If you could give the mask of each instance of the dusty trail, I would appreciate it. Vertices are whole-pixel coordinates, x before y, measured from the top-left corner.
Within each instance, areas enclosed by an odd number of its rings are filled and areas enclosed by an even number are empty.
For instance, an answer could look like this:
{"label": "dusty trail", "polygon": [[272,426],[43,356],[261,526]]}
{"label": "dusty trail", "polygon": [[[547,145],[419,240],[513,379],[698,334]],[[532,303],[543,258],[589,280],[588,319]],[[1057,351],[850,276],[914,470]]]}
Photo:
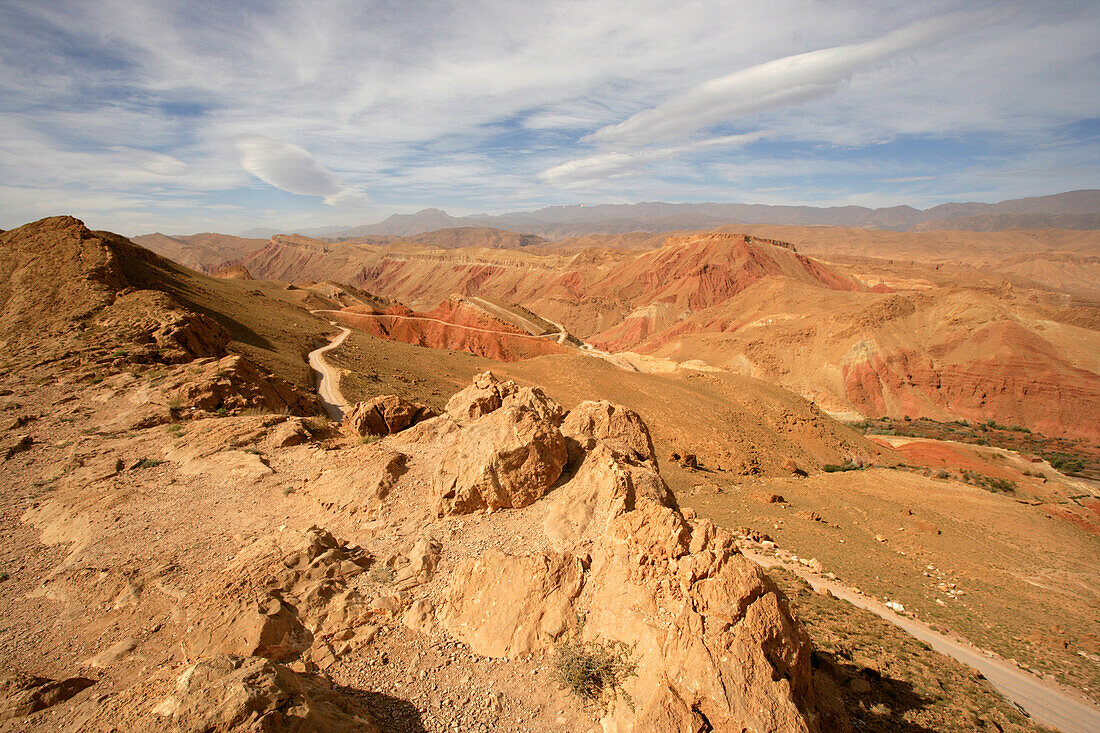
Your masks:
{"label": "dusty trail", "polygon": [[350,328],[341,326],[341,333],[332,339],[328,344],[309,353],[308,358],[309,363],[316,375],[316,389],[325,411],[332,420],[341,421],[348,404],[339,390],[339,370],[327,363],[322,355],[326,352],[339,347],[350,333]]}
{"label": "dusty trail", "polygon": [[[518,332],[494,330],[456,324],[444,320],[421,316],[409,316],[385,314],[374,314],[350,313],[356,317],[375,318],[390,318],[407,320],[436,322],[453,328],[457,328],[492,334],[539,340],[558,336],[558,334],[538,335],[523,334]],[[343,311],[322,310],[310,312],[317,313],[342,313]]]}
{"label": "dusty trail", "polygon": [[826,588],[835,596],[856,606],[872,612],[929,645],[939,653],[949,656],[979,671],[1008,700],[1023,710],[1035,721],[1067,733],[1095,733],[1100,730],[1100,708],[1070,688],[1040,679],[977,647],[934,631],[924,623],[899,615],[881,603],[855,592],[841,585],[775,559],[742,549],[745,556],[765,567],[782,567],[798,575],[815,589]]}

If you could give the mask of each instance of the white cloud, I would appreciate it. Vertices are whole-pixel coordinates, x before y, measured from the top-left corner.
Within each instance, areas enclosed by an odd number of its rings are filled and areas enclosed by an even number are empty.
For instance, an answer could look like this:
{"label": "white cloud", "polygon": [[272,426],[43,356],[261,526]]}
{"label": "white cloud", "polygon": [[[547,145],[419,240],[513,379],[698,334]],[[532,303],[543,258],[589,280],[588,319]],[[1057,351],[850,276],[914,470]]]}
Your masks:
{"label": "white cloud", "polygon": [[318,164],[308,152],[296,146],[260,135],[240,136],[234,143],[242,168],[257,178],[272,186],[294,194],[323,198],[327,205],[348,205],[365,201],[366,197],[345,184],[335,175]]}
{"label": "white cloud", "polygon": [[569,185],[579,185],[607,178],[628,175],[651,162],[684,154],[712,148],[741,146],[757,141],[769,133],[755,132],[747,134],[724,136],[696,142],[660,148],[650,148],[635,151],[598,153],[553,166],[541,172],[538,177],[551,183]]}
{"label": "white cloud", "polygon": [[[903,4],[858,0],[745,0],[736,3],[707,0],[598,0],[520,4],[497,0],[442,0],[432,4],[289,0],[276,3],[166,3],[159,0],[21,0],[0,4],[0,180],[11,186],[54,192],[57,210],[95,195],[152,213],[155,201],[197,202],[192,221],[173,219],[173,231],[221,227],[262,217],[271,206],[299,224],[362,223],[362,191],[371,191],[377,212],[434,205],[470,211],[577,201],[705,198],[758,200],[753,191],[790,183],[784,173],[816,160],[824,177],[842,168],[816,152],[849,145],[857,155],[875,144],[907,139],[965,142],[948,153],[966,161],[935,169],[937,187],[981,157],[984,171],[1011,170],[1026,152],[1058,141],[1068,127],[1100,116],[1100,72],[1095,53],[1100,4],[979,0],[980,6],[1007,9],[991,17],[959,16],[973,0],[940,0]],[[733,131],[773,129],[769,148],[715,148],[711,157],[678,146]],[[882,190],[882,181],[862,174],[837,184],[836,201],[850,192]],[[1080,159],[1088,166],[1100,157],[1086,132],[1078,132]],[[876,169],[877,179],[926,175],[902,164]],[[757,179],[750,189],[737,170],[774,169],[774,180]],[[1098,185],[1096,173],[1065,178],[1066,188]],[[239,215],[210,207],[210,202],[241,204]],[[252,179],[302,195],[294,202]],[[0,221],[0,227],[27,220],[16,211]],[[235,139],[265,139],[236,152]],[[1029,193],[1013,178],[1006,195]]]}
{"label": "white cloud", "polygon": [[952,29],[963,27],[970,18],[956,15],[922,21],[866,42],[833,47],[780,58],[701,83],[619,123],[605,126],[587,138],[601,144],[637,146],[659,141],[686,137],[706,127],[752,114],[803,103],[833,93],[858,70],[877,61],[942,37]]}

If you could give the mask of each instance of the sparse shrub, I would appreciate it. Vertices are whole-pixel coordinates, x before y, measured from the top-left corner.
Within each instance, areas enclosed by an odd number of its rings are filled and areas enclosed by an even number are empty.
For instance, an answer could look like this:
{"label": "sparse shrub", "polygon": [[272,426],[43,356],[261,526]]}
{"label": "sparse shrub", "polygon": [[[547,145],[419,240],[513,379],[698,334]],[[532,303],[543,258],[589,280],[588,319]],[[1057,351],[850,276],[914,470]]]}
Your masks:
{"label": "sparse shrub", "polygon": [[229,415],[229,410],[224,406],[220,406],[222,407],[217,408],[216,413],[219,417],[225,417]]}
{"label": "sparse shrub", "polygon": [[1063,473],[1074,473],[1082,471],[1084,467],[1084,462],[1067,454],[1061,453],[1055,453],[1042,456],[1048,461],[1053,468]]}
{"label": "sparse shrub", "polygon": [[368,579],[375,583],[385,585],[391,584],[394,580],[395,576],[393,569],[385,565],[375,565],[368,574]]}
{"label": "sparse shrub", "polygon": [[570,636],[558,644],[552,662],[555,675],[561,685],[585,701],[606,709],[619,695],[623,695],[627,703],[632,704],[622,687],[626,680],[636,675],[637,665],[634,659],[634,648],[620,641],[582,640],[585,618],[578,615],[576,627]]}
{"label": "sparse shrub", "polygon": [[119,349],[112,353],[112,358],[119,358],[127,356],[127,352],[123,349]]}
{"label": "sparse shrub", "polygon": [[359,443],[365,445],[374,443],[381,440],[382,436],[373,434],[370,434],[359,437]]}
{"label": "sparse shrub", "polygon": [[296,492],[296,487],[288,485],[283,488],[282,492],[284,496],[288,496]]}
{"label": "sparse shrub", "polygon": [[945,469],[941,469],[935,473],[935,477],[939,479],[949,479],[951,474]]}
{"label": "sparse shrub", "polygon": [[971,484],[995,493],[1015,493],[1016,489],[1015,483],[1010,480],[992,477],[967,470],[961,470],[962,480],[966,483]]}
{"label": "sparse shrub", "polygon": [[160,459],[142,458],[134,467],[134,469],[143,469],[156,467],[166,462],[164,460]]}

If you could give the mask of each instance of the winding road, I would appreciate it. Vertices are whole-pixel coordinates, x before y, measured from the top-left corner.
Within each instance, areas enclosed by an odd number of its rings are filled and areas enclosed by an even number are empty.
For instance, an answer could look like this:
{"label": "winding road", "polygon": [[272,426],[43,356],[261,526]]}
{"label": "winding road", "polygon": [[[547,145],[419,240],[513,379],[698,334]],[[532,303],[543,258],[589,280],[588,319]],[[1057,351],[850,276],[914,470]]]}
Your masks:
{"label": "winding road", "polygon": [[877,615],[929,645],[939,653],[949,656],[978,671],[1008,700],[1016,705],[1035,721],[1066,733],[1097,733],[1100,729],[1100,708],[1075,691],[1055,683],[1043,680],[977,647],[933,631],[927,624],[897,614],[883,604],[836,583],[812,574],[803,569],[748,550],[742,550],[743,554],[764,567],[783,567],[807,581],[815,590],[825,587],[835,596]]}
{"label": "winding road", "polygon": [[[309,363],[315,374],[315,382],[318,395],[327,414],[335,421],[341,421],[347,408],[347,404],[339,388],[340,373],[338,369],[327,363],[324,358],[324,353],[340,346],[352,330],[347,327],[339,326],[341,333],[335,337],[326,345],[310,352],[308,356]],[[331,325],[338,325],[334,321]]]}
{"label": "winding road", "polygon": [[512,331],[503,331],[463,325],[425,316],[409,316],[390,314],[379,314],[347,313],[343,311],[319,310],[312,313],[344,313],[344,315],[365,318],[388,318],[418,321],[436,322],[449,327],[493,334],[522,338],[541,340],[558,337],[559,334],[531,335]]}

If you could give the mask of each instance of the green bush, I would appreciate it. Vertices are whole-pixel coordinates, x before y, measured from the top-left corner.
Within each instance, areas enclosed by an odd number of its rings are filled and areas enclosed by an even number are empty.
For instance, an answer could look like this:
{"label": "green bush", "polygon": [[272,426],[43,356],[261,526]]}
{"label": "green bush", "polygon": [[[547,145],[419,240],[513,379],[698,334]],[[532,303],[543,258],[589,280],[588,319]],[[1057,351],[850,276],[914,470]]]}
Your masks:
{"label": "green bush", "polygon": [[561,685],[583,700],[606,710],[621,693],[630,705],[630,701],[622,687],[626,680],[636,675],[637,665],[634,659],[634,647],[619,641],[582,640],[585,618],[578,615],[576,627],[570,636],[558,644],[552,662],[555,675]]}

